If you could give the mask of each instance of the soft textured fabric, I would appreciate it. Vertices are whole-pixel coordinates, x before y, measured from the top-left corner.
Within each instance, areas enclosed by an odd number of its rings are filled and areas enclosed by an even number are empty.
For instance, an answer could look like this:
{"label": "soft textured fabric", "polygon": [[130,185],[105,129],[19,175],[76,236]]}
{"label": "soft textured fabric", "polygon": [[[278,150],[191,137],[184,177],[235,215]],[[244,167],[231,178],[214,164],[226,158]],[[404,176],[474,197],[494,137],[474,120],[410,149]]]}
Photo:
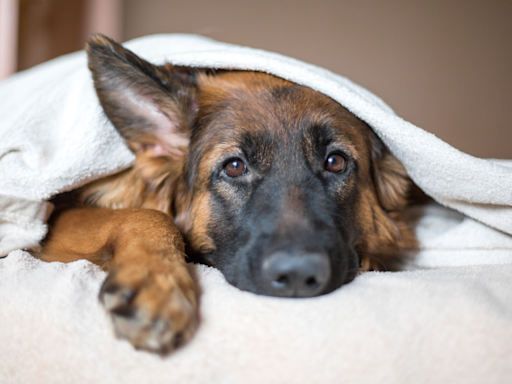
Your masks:
{"label": "soft textured fabric", "polygon": [[[400,118],[379,98],[345,78],[324,69],[273,53],[221,43],[201,37],[186,35],[158,35],[137,39],[125,45],[152,63],[161,64],[167,61],[179,65],[218,68],[247,69],[267,72],[320,91],[337,101],[369,124],[391,150],[404,164],[411,178],[429,195],[445,206],[453,208],[493,228],[512,235],[512,169],[498,163],[472,157],[457,150],[427,132]],[[14,76],[0,84],[0,204],[4,196],[36,201],[43,201],[56,194],[127,167],[132,163],[133,157],[102,112],[94,91],[84,52],[79,52],[58,59]],[[12,229],[13,220],[2,211],[0,226],[8,225],[11,229],[0,229],[0,256],[19,247],[18,231]],[[23,246],[29,248],[40,239],[41,230]],[[37,226],[41,224],[38,218],[33,220]]]}
{"label": "soft textured fabric", "polygon": [[396,116],[380,99],[346,79],[329,71],[272,53],[224,44],[200,37],[182,35],[145,37],[126,44],[128,48],[157,65],[166,61],[180,65],[265,71],[320,91],[339,102],[368,123],[406,167],[409,174],[424,191],[446,207],[436,204],[410,210],[422,248],[404,273],[365,273],[348,285],[322,297],[297,300],[257,296],[231,287],[216,269],[193,265],[201,288],[201,323],[198,333],[188,345],[166,358],[135,350],[125,341],[116,340],[109,319],[96,297],[105,274],[87,261],[66,264],[40,262],[18,248],[34,248],[46,232],[46,221],[52,209],[47,198],[130,166],[134,158],[103,114],[95,95],[84,52],[69,55],[16,75],[0,84],[0,256],[10,254],[0,261],[0,383],[334,383],[446,383],[511,383],[512,375],[512,162],[477,159],[460,152],[433,136]]}
{"label": "soft textured fabric", "polygon": [[62,57],[11,77],[0,83],[0,258],[15,249],[36,248],[47,232],[46,221],[53,207],[46,200],[59,193],[73,189],[102,176],[114,173],[130,165],[134,159],[133,154],[127,149],[119,135],[104,116],[94,90],[84,53],[80,52]]}
{"label": "soft textured fabric", "polygon": [[203,293],[201,299],[201,324],[197,334],[188,345],[166,358],[135,350],[126,342],[115,338],[109,319],[96,297],[105,273],[84,260],[68,264],[40,262],[22,251],[15,251],[0,262],[0,382],[4,384],[19,383],[91,384],[170,383],[234,384],[391,383],[476,383],[511,383],[512,374],[512,265],[459,267],[396,273],[365,273],[348,285],[327,295],[309,299],[286,299],[257,296],[230,286],[218,270],[202,266],[196,266]]}

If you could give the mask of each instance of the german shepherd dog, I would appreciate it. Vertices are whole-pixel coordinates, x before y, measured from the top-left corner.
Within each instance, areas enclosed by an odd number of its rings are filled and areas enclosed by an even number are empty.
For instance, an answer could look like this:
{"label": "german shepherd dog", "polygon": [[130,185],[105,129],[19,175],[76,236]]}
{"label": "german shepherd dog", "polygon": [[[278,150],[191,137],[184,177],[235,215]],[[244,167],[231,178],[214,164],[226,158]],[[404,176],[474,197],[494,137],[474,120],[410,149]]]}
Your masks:
{"label": "german shepherd dog", "polygon": [[104,178],[55,199],[56,210],[50,220],[50,232],[43,244],[42,260],[67,262],[86,258],[109,273],[98,296],[112,319],[116,333],[137,347],[165,355],[189,339],[198,325],[198,288],[186,260],[204,263],[220,269],[229,283],[240,289],[264,295],[288,297],[310,297],[328,293],[349,282],[362,270],[389,269],[417,244],[403,217],[409,182],[404,168],[366,124],[330,98],[316,91],[267,74],[248,71],[220,71],[150,64],[106,37],[97,34],[89,40],[86,49],[97,94],[105,113],[136,156],[136,164],[121,173]]}

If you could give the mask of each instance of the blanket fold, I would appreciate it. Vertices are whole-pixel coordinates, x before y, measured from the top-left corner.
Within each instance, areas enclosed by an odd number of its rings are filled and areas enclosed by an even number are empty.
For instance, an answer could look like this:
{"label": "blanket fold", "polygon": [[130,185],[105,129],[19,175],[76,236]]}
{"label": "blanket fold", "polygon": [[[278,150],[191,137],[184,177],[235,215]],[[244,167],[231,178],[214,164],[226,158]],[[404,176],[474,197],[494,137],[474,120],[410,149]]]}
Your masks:
{"label": "blanket fold", "polygon": [[[347,79],[322,68],[277,54],[218,42],[203,37],[187,35],[154,35],[128,42],[126,46],[150,62],[161,64],[165,62],[188,66],[263,71],[320,91],[338,102],[370,125],[389,148],[403,163],[414,182],[439,203],[507,234],[512,234],[512,168],[499,163],[473,157],[456,150],[433,135],[400,118],[381,99]],[[80,52],[57,59],[11,77],[0,84],[0,205],[2,197],[44,201],[57,194],[77,187],[130,166],[134,159],[115,130],[102,113],[87,69],[85,52]],[[35,238],[25,243],[4,234],[13,231],[0,230],[0,256],[20,247],[31,248]],[[4,208],[0,217],[0,226],[13,226],[12,211]],[[45,236],[42,230],[37,237]]]}

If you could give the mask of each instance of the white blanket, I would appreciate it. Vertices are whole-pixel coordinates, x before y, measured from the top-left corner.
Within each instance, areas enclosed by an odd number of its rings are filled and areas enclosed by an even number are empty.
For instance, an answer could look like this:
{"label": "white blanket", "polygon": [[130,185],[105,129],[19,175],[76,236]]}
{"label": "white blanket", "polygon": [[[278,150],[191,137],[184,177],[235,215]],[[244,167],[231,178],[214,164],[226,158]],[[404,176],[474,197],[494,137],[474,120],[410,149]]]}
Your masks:
{"label": "white blanket", "polygon": [[260,297],[229,286],[218,271],[196,266],[202,291],[202,322],[199,332],[189,345],[165,359],[133,350],[126,342],[115,340],[108,319],[96,298],[104,273],[85,261],[68,264],[42,263],[15,249],[36,247],[47,231],[45,224],[52,207],[45,201],[52,196],[129,166],[134,159],[102,112],[95,95],[83,52],[69,55],[16,75],[0,84],[0,256],[10,254],[0,261],[0,382],[26,383],[45,382],[77,383],[152,382],[231,383],[304,382],[509,382],[512,375],[512,196],[512,169],[509,163],[478,159],[460,152],[430,134],[396,116],[380,99],[348,80],[323,69],[275,54],[216,42],[205,38],[181,35],[139,38],[126,46],[153,63],[158,63],[265,71],[325,93],[368,123],[401,161],[414,181],[439,203],[463,214],[433,204],[420,213],[417,231],[423,247],[411,267],[438,267],[400,273],[368,273],[357,278],[354,282],[324,297],[298,300]]}
{"label": "white blanket", "polygon": [[259,296],[238,290],[227,283],[220,272],[212,268],[198,266],[203,293],[201,300],[202,322],[197,334],[187,346],[166,358],[134,350],[128,342],[115,339],[108,317],[97,299],[97,293],[105,274],[88,262],[80,261],[69,264],[54,263],[46,264],[16,250],[0,263],[0,383],[35,383],[90,384],[131,383],[231,383],[236,384],[299,383],[405,383],[511,383],[512,372],[512,265],[450,268],[398,273],[366,273],[348,285],[328,295],[309,299],[284,299]]}

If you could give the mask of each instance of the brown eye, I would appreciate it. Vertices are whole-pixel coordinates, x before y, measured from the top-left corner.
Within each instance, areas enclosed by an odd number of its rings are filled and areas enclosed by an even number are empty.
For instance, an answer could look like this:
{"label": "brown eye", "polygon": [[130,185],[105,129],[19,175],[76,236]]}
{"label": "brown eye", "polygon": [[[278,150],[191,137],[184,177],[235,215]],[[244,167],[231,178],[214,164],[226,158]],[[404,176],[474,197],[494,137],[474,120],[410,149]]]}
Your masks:
{"label": "brown eye", "polygon": [[243,175],[246,171],[246,167],[244,163],[241,159],[233,159],[228,161],[224,167],[226,174],[230,177],[234,178]]}
{"label": "brown eye", "polygon": [[330,172],[337,173],[339,173],[345,171],[347,166],[347,163],[345,159],[342,155],[338,154],[330,154],[325,163],[325,169]]}

